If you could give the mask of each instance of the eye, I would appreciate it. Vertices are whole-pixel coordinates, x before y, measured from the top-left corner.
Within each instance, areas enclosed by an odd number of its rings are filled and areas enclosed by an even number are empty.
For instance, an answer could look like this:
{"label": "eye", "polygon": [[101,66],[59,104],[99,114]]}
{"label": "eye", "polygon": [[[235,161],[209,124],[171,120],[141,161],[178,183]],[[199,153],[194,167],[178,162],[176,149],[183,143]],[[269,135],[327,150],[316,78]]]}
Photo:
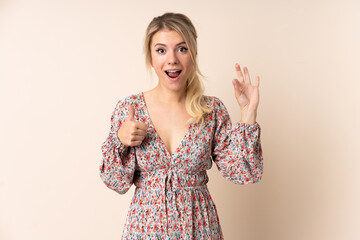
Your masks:
{"label": "eye", "polygon": [[160,48],[156,50],[155,51],[161,54],[165,52],[165,50],[161,48]]}
{"label": "eye", "polygon": [[179,50],[181,52],[186,52],[188,49],[185,47],[180,47]]}

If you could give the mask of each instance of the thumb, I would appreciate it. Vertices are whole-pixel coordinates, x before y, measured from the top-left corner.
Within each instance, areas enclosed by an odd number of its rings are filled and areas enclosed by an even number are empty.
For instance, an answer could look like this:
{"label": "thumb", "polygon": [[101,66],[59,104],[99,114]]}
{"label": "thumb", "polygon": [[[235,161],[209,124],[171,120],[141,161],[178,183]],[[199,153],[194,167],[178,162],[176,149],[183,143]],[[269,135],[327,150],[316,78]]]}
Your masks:
{"label": "thumb", "polygon": [[134,121],[134,117],[135,111],[134,107],[132,105],[128,105],[129,111],[127,118],[127,120],[132,121]]}

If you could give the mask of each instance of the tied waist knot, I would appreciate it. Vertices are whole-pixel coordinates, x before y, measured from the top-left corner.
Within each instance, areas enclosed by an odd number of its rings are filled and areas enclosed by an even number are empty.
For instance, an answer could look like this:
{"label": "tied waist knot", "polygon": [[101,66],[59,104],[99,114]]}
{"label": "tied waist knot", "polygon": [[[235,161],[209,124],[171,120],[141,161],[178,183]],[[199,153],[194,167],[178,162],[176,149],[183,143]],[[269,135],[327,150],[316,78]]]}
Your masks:
{"label": "tied waist knot", "polygon": [[171,170],[165,175],[164,184],[164,192],[166,193],[165,196],[168,201],[172,201],[177,190],[179,190],[179,176],[176,174],[175,174],[173,170]]}
{"label": "tied waist knot", "polygon": [[174,191],[179,189],[178,186],[178,181],[179,179],[177,174],[174,174],[174,170],[170,170],[165,176],[164,181],[164,191],[165,207],[166,225],[166,229],[169,234],[169,209],[168,204],[176,209],[172,210],[170,208],[170,212],[176,211],[177,214],[179,211],[176,203],[177,197],[177,191]]}

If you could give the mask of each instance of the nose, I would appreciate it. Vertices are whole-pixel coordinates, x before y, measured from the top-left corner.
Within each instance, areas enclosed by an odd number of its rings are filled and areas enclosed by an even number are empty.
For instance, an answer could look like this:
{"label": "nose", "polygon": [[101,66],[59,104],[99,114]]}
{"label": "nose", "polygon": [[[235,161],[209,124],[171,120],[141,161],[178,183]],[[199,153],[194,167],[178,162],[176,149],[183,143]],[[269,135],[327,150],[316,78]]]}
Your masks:
{"label": "nose", "polygon": [[178,59],[175,52],[173,51],[169,51],[168,58],[168,63],[169,65],[173,65],[178,64]]}

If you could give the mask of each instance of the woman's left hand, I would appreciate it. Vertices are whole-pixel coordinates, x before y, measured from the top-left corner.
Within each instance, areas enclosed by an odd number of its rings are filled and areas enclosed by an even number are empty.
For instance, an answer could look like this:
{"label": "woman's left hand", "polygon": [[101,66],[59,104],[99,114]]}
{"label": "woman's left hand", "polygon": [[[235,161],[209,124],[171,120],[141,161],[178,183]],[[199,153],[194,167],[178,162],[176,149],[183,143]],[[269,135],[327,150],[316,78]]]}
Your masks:
{"label": "woman's left hand", "polygon": [[235,96],[240,107],[242,115],[242,121],[249,121],[253,123],[255,122],[257,108],[259,103],[259,89],[260,77],[258,76],[256,77],[256,81],[255,85],[252,85],[247,67],[244,67],[244,76],[243,74],[239,65],[240,64],[235,64],[235,68],[237,73],[238,79],[234,79],[233,81]]}

